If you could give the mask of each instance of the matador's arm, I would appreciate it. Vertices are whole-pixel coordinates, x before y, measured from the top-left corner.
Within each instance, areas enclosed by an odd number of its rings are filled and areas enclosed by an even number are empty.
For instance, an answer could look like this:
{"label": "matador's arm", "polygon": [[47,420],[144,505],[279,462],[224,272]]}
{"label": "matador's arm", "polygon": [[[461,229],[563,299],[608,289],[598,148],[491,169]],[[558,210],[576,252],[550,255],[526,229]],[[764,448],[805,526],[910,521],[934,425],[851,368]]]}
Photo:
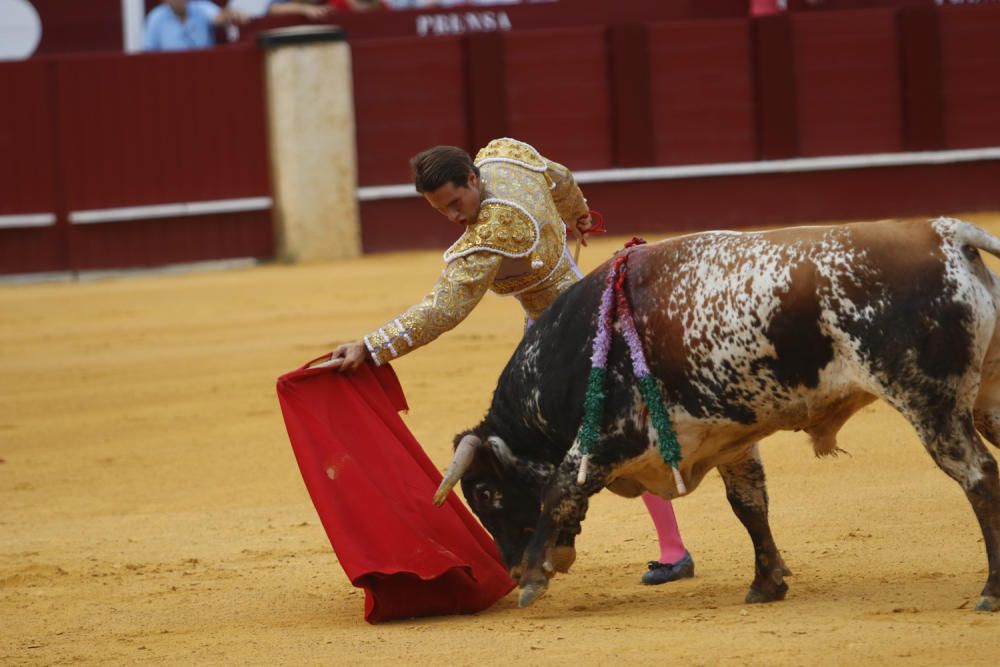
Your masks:
{"label": "matador's arm", "polygon": [[449,262],[431,291],[424,299],[381,327],[365,336],[363,340],[374,363],[379,365],[398,357],[432,341],[464,320],[482,298],[493,282],[503,257],[497,253],[481,251],[458,257]]}
{"label": "matador's arm", "polygon": [[547,159],[547,165],[546,176],[550,183],[552,197],[561,218],[566,224],[572,227],[580,218],[589,214],[589,209],[587,203],[570,170],[562,165]]}

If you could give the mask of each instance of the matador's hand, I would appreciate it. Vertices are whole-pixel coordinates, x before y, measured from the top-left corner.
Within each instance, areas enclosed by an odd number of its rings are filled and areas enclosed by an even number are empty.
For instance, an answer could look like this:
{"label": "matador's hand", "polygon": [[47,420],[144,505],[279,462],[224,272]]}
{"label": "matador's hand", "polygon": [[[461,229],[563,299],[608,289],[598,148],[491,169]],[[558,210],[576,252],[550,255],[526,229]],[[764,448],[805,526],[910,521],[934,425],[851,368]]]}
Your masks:
{"label": "matador's hand", "polygon": [[347,372],[352,371],[358,368],[367,361],[370,357],[367,347],[362,340],[353,342],[346,343],[339,346],[332,352],[329,360],[314,365],[313,368],[329,368],[341,372]]}
{"label": "matador's hand", "polygon": [[593,221],[591,215],[588,213],[581,216],[577,219],[575,225],[570,229],[573,235],[583,246],[587,246],[587,234],[593,226]]}
{"label": "matador's hand", "polygon": [[213,21],[216,25],[229,24],[241,26],[246,25],[250,19],[249,15],[239,10],[223,9],[218,13]]}

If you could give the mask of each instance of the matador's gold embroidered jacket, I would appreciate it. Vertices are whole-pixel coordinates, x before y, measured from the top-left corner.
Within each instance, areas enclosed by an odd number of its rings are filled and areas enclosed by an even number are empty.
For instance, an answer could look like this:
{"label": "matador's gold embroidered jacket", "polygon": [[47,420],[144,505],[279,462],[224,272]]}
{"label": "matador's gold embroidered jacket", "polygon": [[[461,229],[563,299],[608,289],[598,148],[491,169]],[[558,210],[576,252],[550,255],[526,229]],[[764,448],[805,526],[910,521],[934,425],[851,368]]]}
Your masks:
{"label": "matador's gold embroidered jacket", "polygon": [[438,281],[424,299],[363,339],[375,363],[380,365],[430,342],[465,319],[489,289],[501,295],[512,295],[518,298],[530,319],[536,319],[558,295],[579,279],[580,274],[566,247],[566,226],[589,212],[586,202],[570,171],[564,167],[543,157],[531,145],[508,138],[493,140],[477,154],[474,163],[479,168],[482,187],[485,194],[477,219],[444,254],[446,265]]}

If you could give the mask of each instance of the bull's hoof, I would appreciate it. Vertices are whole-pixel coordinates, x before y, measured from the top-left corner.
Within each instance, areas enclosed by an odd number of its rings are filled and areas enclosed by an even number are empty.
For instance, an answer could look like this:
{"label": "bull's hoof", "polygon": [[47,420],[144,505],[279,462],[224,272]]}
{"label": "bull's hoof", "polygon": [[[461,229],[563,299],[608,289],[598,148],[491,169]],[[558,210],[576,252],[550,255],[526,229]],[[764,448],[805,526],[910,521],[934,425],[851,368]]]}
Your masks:
{"label": "bull's hoof", "polygon": [[783,583],[774,590],[768,591],[760,590],[751,586],[745,598],[745,602],[749,604],[754,604],[765,603],[783,600],[788,589],[788,585]]}
{"label": "bull's hoof", "polygon": [[975,610],[978,612],[995,612],[1000,611],[1000,597],[992,596],[982,596],[976,606]]}
{"label": "bull's hoof", "polygon": [[525,608],[531,605],[547,591],[547,585],[542,583],[532,583],[521,588],[519,599],[519,608]]}
{"label": "bull's hoof", "polygon": [[576,555],[575,548],[571,546],[557,546],[552,550],[551,562],[556,572],[568,573],[572,565],[575,561]]}

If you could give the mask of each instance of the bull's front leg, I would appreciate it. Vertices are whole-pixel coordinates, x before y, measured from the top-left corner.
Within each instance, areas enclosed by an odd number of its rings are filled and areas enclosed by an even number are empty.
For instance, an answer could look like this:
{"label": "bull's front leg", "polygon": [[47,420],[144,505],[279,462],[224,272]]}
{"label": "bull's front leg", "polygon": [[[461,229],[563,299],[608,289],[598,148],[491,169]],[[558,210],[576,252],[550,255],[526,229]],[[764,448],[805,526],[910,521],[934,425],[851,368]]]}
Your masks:
{"label": "bull's front leg", "polygon": [[784,580],[784,575],[789,574],[774,542],[768,519],[768,500],[765,476],[757,445],[754,445],[747,458],[740,462],[718,468],[725,484],[728,499],[734,512],[743,524],[752,539],[755,555],[755,577],[745,598],[747,603],[760,603],[784,599],[788,587]]}
{"label": "bull's front leg", "polygon": [[553,549],[569,535],[577,533],[589,505],[589,497],[602,489],[607,482],[608,467],[590,462],[587,478],[581,485],[577,483],[580,456],[569,455],[560,465],[543,492],[540,517],[535,531],[524,552],[518,585],[520,590],[519,607],[527,607],[545,593],[549,581],[557,570],[563,570],[555,561]]}

